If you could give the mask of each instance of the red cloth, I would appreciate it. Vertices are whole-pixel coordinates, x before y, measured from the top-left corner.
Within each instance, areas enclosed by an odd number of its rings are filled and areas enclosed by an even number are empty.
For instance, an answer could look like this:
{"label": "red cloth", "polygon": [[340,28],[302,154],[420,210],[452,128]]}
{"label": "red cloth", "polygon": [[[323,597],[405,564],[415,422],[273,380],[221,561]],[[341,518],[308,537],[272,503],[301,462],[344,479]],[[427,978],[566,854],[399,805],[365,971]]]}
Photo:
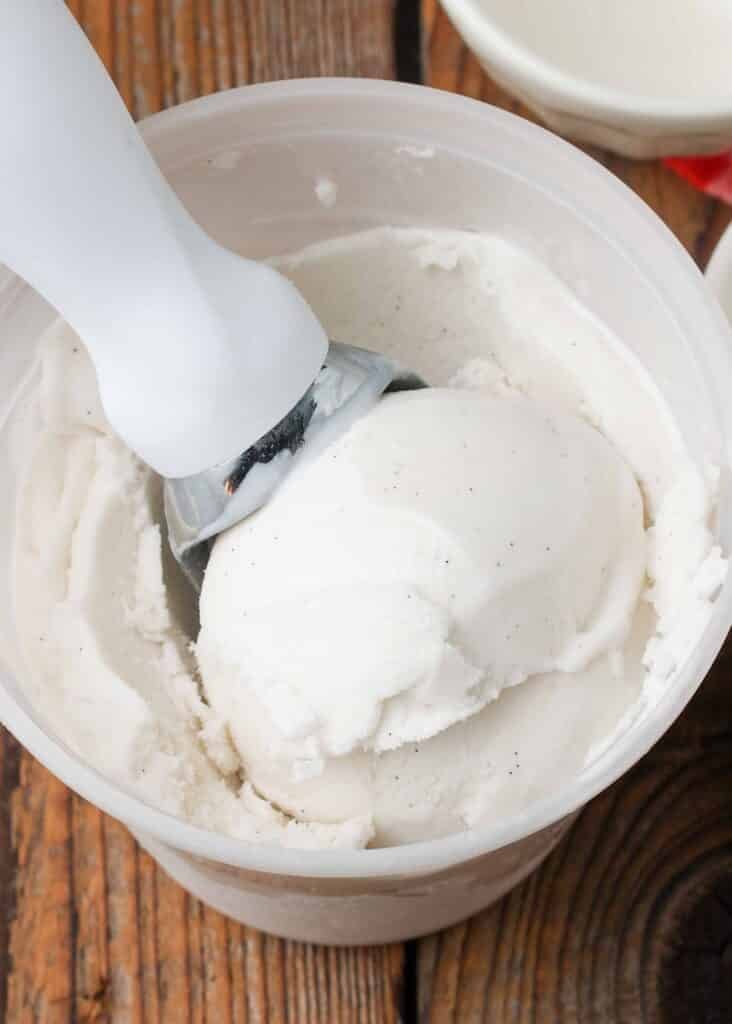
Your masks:
{"label": "red cloth", "polygon": [[672,157],[664,159],[664,164],[697,188],[706,193],[726,201],[732,204],[732,152],[714,155],[695,157]]}

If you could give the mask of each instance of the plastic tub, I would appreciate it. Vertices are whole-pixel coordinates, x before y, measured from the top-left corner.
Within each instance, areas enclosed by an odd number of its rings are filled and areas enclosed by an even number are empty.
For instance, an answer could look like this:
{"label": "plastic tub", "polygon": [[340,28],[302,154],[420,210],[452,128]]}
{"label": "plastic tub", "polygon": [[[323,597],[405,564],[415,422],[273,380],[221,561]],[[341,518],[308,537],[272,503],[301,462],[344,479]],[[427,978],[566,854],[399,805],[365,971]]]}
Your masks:
{"label": "plastic tub", "polygon": [[[711,458],[724,468],[719,527],[723,545],[732,547],[732,518],[728,474],[732,372],[728,327],[697,270],[676,241],[645,205],[597,164],[543,130],[480,103],[423,88],[390,83],[321,79],[256,86],[211,96],[148,119],[142,130],[169,178],[195,216],[222,242],[258,257],[360,228],[385,223],[497,231],[531,249],[548,262],[627,343],[649,368],[676,415],[691,451],[698,459]],[[154,809],[99,775],[46,732],[25,699],[17,676],[12,622],[7,612],[0,622],[3,671],[0,677],[0,717],[22,743],[69,786],[127,825],[170,874],[208,904],[255,927],[293,938],[330,943],[374,943],[401,939],[441,928],[491,903],[533,870],[554,846],[579,808],[639,759],[674,720],[699,685],[719,649],[732,620],[732,583],[719,595],[709,627],[656,706],[644,713],[611,749],[575,781],[522,814],[449,838],[388,849],[339,852],[299,851],[249,844],[195,828]],[[27,287],[6,274],[0,281],[0,401],[6,404],[32,359],[39,332],[53,314]],[[8,499],[0,531],[0,574],[9,608],[9,566],[14,504]],[[0,447],[0,468],[8,496],[13,492],[18,474],[5,445]],[[337,186],[323,190],[323,177]]]}

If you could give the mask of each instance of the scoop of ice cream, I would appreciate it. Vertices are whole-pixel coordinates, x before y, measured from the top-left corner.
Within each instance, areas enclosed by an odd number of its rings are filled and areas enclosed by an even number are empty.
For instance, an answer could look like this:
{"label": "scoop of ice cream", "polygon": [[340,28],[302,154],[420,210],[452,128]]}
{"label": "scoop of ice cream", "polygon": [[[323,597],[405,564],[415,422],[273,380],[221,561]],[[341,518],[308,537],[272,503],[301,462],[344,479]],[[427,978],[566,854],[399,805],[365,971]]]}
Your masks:
{"label": "scoop of ice cream", "polygon": [[[37,367],[19,390],[3,435],[21,482],[16,510],[12,578],[17,646],[6,629],[1,654],[13,667],[37,718],[82,759],[153,806],[203,827],[250,841],[318,848],[395,845],[520,818],[532,805],[562,791],[657,705],[709,622],[727,563],[714,543],[715,473],[698,471],[670,407],[632,351],[593,316],[546,266],[502,238],[465,232],[380,228],[315,245],[278,261],[313,306],[331,338],[350,338],[400,361],[437,386],[468,389],[566,412],[554,425],[576,437],[591,435],[587,487],[600,487],[605,499],[584,491],[578,452],[553,475],[546,439],[535,450],[525,479],[507,475],[525,428],[499,426],[498,413],[465,437],[473,453],[455,435],[449,458],[434,427],[457,420],[440,405],[425,427],[404,423],[409,459],[388,461],[386,442],[361,465],[323,462],[309,483],[304,479],[240,532],[239,574],[222,538],[215,561],[242,593],[222,602],[221,635],[272,604],[271,645],[256,652],[264,666],[283,656],[285,681],[316,725],[290,738],[276,725],[256,680],[208,646],[206,694],[189,648],[196,617],[161,530],[160,482],[114,437],[101,409],[93,367],[71,328],[57,323],[42,340]],[[428,738],[381,750],[409,731],[382,727],[391,708],[409,707],[409,723],[439,724],[489,688],[490,674],[509,679],[507,661],[529,672],[543,660],[572,665],[556,652],[588,657],[578,638],[600,622],[613,623],[610,583],[593,585],[606,553],[616,578],[624,578],[611,554],[620,538],[621,468],[602,438],[630,467],[643,493],[649,589],[636,606],[631,631],[621,649],[610,647],[581,670],[538,673]],[[386,651],[405,636],[401,622],[372,610],[369,636],[343,603],[318,594],[339,587],[342,596],[378,583],[386,590],[397,580],[427,603],[461,659],[484,673],[473,691],[466,690],[469,668],[434,679],[440,700],[454,678],[457,694],[442,704],[408,681],[410,660],[441,649],[424,620],[419,641],[387,663]],[[450,509],[449,488],[464,498],[485,485],[483,533]],[[337,708],[355,743],[351,752],[332,756],[324,745]],[[512,647],[498,627],[515,608],[526,613]],[[402,692],[386,698],[386,668],[399,664],[406,674]],[[231,738],[232,730],[261,791],[295,816],[288,816],[257,794]],[[383,689],[356,705],[354,679],[374,680]],[[355,715],[379,703],[382,711],[374,729]],[[560,623],[551,645],[541,631],[543,613]],[[415,505],[417,489],[425,499],[441,486],[438,505]],[[572,415],[591,423],[603,436],[582,434]],[[550,538],[543,556],[533,520]],[[288,707],[272,686],[272,713]],[[534,546],[516,549],[519,526]],[[362,446],[349,439],[341,463]],[[558,611],[577,613],[576,632]],[[587,587],[574,600],[573,580]],[[309,600],[322,602],[307,620]],[[251,633],[240,645],[255,651]]]}
{"label": "scoop of ice cream", "polygon": [[465,390],[431,389],[388,396],[338,441],[299,468],[264,509],[217,538],[208,566],[200,601],[201,629],[196,649],[206,695],[215,712],[226,719],[249,778],[259,792],[295,816],[333,822],[375,810],[364,760],[425,740],[476,714],[504,690],[543,672],[583,670],[597,655],[623,647],[646,570],[642,501],[631,470],[601,434],[579,418],[515,394],[498,398]]}

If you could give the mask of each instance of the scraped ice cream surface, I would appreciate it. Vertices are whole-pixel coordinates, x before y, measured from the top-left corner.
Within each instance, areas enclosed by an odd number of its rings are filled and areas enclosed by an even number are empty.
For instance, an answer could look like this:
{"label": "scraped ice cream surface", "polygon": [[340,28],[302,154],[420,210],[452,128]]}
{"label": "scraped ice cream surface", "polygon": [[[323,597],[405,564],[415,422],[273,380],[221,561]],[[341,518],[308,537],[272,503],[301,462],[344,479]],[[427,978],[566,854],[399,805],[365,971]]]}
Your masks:
{"label": "scraped ice cream surface", "polygon": [[278,262],[318,312],[331,337],[393,355],[433,385],[425,390],[389,395],[324,451],[307,455],[264,509],[219,536],[212,551],[198,610],[165,545],[158,479],[111,433],[100,406],[93,369],[79,340],[61,323],[50,330],[14,415],[13,441],[26,468],[19,499],[15,564],[15,608],[29,696],[56,735],[100,771],[152,804],[199,825],[248,840],[321,848],[395,845],[473,828],[519,813],[575,778],[656,699],[699,638],[727,568],[711,532],[716,474],[693,464],[667,405],[638,361],[539,260],[498,237],[443,231],[379,229],[311,247]]}

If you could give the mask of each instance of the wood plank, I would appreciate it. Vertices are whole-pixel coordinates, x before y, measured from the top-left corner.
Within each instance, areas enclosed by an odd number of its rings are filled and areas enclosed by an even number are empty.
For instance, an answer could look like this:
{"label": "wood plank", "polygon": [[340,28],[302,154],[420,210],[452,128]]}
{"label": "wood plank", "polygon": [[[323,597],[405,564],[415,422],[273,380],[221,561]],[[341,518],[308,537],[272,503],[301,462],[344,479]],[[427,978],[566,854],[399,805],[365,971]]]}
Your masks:
{"label": "wood plank", "polygon": [[10,923],[16,913],[16,881],[17,859],[12,836],[11,804],[17,791],[19,779],[21,748],[12,736],[0,727],[0,1019],[5,1020],[7,1015],[9,978],[11,962],[10,939]]}
{"label": "wood plank", "polygon": [[70,1019],[75,1000],[76,964],[74,949],[76,940],[71,815],[71,796],[67,789],[24,752],[21,761],[19,784],[12,797],[13,845],[17,861],[16,878],[16,915],[11,927],[10,940],[11,970],[9,974],[7,1020],[20,1022],[41,1020],[50,1024],[60,1024]]}
{"label": "wood plank", "polygon": [[[569,835],[538,873],[495,906],[467,922],[418,944],[418,1019],[425,1024],[484,1021],[496,1024],[613,1024],[720,1022],[732,1020],[732,974],[729,969],[732,944],[732,815],[728,806],[732,782],[732,705],[729,696],[732,648],[729,644],[698,695],[664,739],[636,768],[585,809]],[[729,208],[698,193],[657,162],[634,162],[588,147],[588,151],[637,192],[657,211],[703,267],[732,214]],[[426,82],[480,99],[536,121],[535,116],[491,81],[465,47],[436,0],[422,0]]]}
{"label": "wood plank", "polygon": [[[11,809],[0,803],[0,873],[0,886],[5,898],[0,929],[0,1016],[10,1024],[65,1024],[69,1022],[129,1024],[254,1024],[285,1021],[312,1024],[398,1021],[403,948],[340,950],[321,949],[266,937],[222,917],[194,900],[163,874],[123,827],[74,795],[24,752],[20,757],[13,739],[4,734],[0,746],[0,794],[12,793],[12,846],[10,850]],[[120,85],[124,99],[137,118],[199,94],[249,81],[313,74],[359,74],[391,77],[394,67],[391,0],[264,0],[74,0],[70,5]]]}

